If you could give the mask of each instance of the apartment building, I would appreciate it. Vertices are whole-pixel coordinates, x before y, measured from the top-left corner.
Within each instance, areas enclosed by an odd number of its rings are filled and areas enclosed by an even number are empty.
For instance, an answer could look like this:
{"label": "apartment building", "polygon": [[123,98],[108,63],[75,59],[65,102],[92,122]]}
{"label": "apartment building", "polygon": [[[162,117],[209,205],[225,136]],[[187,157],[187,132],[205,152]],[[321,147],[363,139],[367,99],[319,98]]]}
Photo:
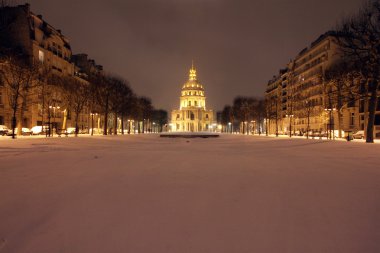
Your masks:
{"label": "apartment building", "polygon": [[[288,64],[285,72],[283,71],[268,83],[265,95],[270,106],[276,105],[277,102],[282,103],[278,114],[281,118],[279,129],[280,133],[297,135],[309,132],[324,134],[334,131],[336,136],[339,136],[338,128],[343,131],[339,134],[342,136],[349,132],[354,132],[364,129],[364,116],[360,114],[360,105],[359,101],[353,101],[344,105],[342,108],[337,108],[336,101],[332,101],[328,89],[328,82],[325,77],[329,68],[342,59],[342,55],[338,45],[334,36],[334,32],[327,32],[321,36],[308,47],[304,49]],[[273,134],[277,131],[273,129],[273,113],[271,113],[270,124],[271,122],[270,133]]]}
{"label": "apartment building", "polygon": [[288,108],[288,99],[287,95],[288,83],[288,67],[279,71],[279,73],[270,80],[267,85],[265,97],[267,105],[267,110],[268,120],[267,125],[269,133],[279,134],[283,134],[287,131],[287,127],[286,123],[284,119],[286,117]]}
{"label": "apartment building", "polygon": [[[98,73],[102,71],[103,67],[98,65],[85,54],[73,55],[69,39],[62,34],[61,30],[55,28],[44,20],[41,15],[37,15],[30,11],[30,4],[7,7],[3,7],[1,14],[3,19],[7,22],[6,26],[7,32],[6,40],[1,41],[1,48],[9,48],[10,54],[19,54],[24,56],[29,59],[29,62],[39,63],[42,69],[48,69],[53,75],[64,77],[72,77],[83,83],[88,84],[88,75],[91,73]],[[47,123],[47,113],[51,116],[53,128],[62,128],[73,127],[71,108],[66,108],[65,104],[61,95],[57,91],[48,101],[42,97],[38,90],[34,90],[24,101],[25,105],[17,117],[19,121],[18,126],[30,128],[37,125],[42,125]],[[0,81],[0,125],[5,125],[11,128],[12,114],[4,84]],[[84,130],[88,128],[90,115],[89,108],[85,108],[79,118],[79,127]]]}

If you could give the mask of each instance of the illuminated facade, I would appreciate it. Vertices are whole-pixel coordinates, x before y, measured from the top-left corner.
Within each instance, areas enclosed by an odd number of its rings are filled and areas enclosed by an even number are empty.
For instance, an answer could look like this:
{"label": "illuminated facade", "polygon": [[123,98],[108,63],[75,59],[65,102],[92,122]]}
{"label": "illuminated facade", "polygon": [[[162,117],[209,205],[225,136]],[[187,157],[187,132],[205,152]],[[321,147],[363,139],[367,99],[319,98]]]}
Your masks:
{"label": "illuminated facade", "polygon": [[181,91],[180,102],[180,110],[173,110],[171,116],[171,127],[172,131],[195,132],[204,131],[208,131],[212,129],[213,117],[213,110],[206,110],[206,100],[204,88],[198,81],[196,71],[193,65],[190,71],[189,76],[189,80],[184,84]]}

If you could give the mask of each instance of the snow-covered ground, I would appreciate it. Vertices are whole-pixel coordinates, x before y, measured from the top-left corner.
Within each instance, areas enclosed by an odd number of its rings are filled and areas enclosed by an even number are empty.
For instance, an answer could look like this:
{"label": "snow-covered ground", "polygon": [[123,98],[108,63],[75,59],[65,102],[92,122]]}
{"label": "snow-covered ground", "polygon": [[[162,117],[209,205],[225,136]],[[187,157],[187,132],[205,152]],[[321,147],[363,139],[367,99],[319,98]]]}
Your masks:
{"label": "snow-covered ground", "polygon": [[154,134],[129,136],[62,138],[21,138],[16,140],[0,139],[0,252],[51,253],[121,252],[140,253],[272,253],[322,253],[338,252],[351,253],[380,253],[380,145],[354,142],[335,142],[323,140],[285,139],[233,135],[210,139],[176,139],[160,138]]}

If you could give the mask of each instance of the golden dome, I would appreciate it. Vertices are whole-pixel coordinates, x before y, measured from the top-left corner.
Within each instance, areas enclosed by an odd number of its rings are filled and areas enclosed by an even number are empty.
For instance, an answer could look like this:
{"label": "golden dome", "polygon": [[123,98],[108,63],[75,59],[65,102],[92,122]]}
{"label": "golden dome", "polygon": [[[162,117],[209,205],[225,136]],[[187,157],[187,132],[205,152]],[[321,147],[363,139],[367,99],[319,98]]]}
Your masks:
{"label": "golden dome", "polygon": [[202,91],[203,96],[204,94],[204,90],[203,85],[201,85],[197,79],[196,69],[192,66],[189,73],[189,80],[183,85],[182,90],[183,91]]}

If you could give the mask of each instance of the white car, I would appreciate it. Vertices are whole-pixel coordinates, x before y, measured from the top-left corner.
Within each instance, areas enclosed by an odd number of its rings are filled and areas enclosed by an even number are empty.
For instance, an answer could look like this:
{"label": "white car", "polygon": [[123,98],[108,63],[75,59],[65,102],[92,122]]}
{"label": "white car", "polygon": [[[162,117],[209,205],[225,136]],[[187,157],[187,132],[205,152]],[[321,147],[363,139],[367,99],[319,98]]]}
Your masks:
{"label": "white car", "polygon": [[[28,128],[22,128],[21,131],[22,131],[22,135],[27,136],[32,134],[32,131]],[[13,132],[11,131],[13,130],[9,130],[7,135],[10,136],[11,136]],[[17,134],[18,130],[18,128],[15,128],[15,134]]]}
{"label": "white car", "polygon": [[75,127],[70,127],[66,129],[66,133],[69,134],[75,134]]}
{"label": "white car", "polygon": [[33,135],[37,135],[44,134],[49,130],[48,126],[35,126],[31,128],[31,134]]}
{"label": "white car", "polygon": [[3,135],[7,135],[10,130],[9,130],[7,126],[3,125],[0,125],[0,135],[5,136]]}
{"label": "white car", "polygon": [[353,138],[356,139],[364,139],[364,130],[361,130],[352,135]]}

